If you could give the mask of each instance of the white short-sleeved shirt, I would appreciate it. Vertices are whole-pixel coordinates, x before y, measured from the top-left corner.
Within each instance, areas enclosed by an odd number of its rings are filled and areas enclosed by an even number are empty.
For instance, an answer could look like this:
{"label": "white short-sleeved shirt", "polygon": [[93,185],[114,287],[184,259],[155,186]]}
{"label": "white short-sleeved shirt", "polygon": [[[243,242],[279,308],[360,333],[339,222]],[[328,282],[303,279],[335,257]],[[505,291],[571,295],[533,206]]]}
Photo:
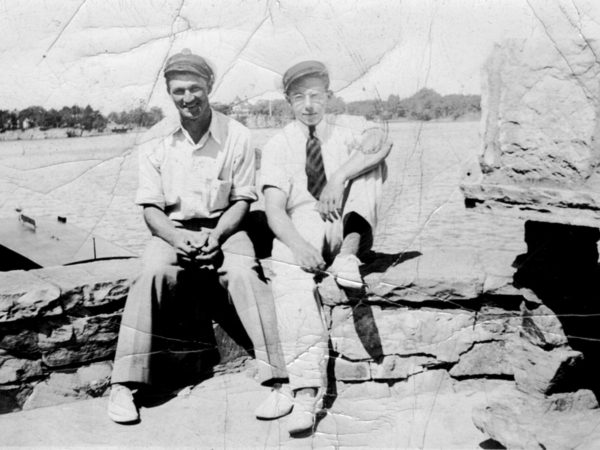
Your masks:
{"label": "white short-sleeved shirt", "polygon": [[213,110],[209,129],[196,145],[187,132],[180,124],[166,136],[143,143],[139,149],[139,183],[135,202],[140,205],[151,204],[163,208],[171,220],[187,220],[197,218],[217,218],[233,202],[240,200],[256,201],[257,197],[255,185],[255,152],[250,146],[250,134],[248,129],[238,122],[218,112]]}
{"label": "white short-sleeved shirt", "polygon": [[[316,200],[309,192],[307,188],[307,176],[305,171],[306,157],[306,142],[308,138],[308,127],[296,120],[289,124],[268,141],[262,151],[259,186],[261,190],[266,186],[272,186],[280,189],[287,195],[286,211],[290,214],[300,207],[310,204],[316,204]],[[378,128],[378,125],[359,116],[337,115],[326,115],[316,127],[315,134],[320,140],[323,160],[326,176],[329,177],[346,162],[360,140],[365,129]]]}

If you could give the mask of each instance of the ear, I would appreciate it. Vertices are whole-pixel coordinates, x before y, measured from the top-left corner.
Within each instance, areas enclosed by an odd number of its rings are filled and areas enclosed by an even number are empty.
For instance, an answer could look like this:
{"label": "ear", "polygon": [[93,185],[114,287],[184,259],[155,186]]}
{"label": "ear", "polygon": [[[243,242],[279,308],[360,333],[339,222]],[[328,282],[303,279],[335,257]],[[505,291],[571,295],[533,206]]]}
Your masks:
{"label": "ear", "polygon": [[285,93],[284,96],[287,102],[291,107],[292,103],[292,102],[290,97],[288,93]]}

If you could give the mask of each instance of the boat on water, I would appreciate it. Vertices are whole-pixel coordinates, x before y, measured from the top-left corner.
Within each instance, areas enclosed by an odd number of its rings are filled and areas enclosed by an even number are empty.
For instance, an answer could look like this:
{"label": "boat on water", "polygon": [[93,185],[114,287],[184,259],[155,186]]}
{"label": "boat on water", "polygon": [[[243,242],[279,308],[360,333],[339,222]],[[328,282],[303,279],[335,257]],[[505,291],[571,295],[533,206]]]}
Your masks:
{"label": "boat on water", "polygon": [[76,226],[67,223],[67,218],[59,216],[55,218],[44,217],[35,219],[19,212],[18,217],[0,219],[0,271],[21,270],[27,270],[45,267],[77,264],[99,260],[132,258],[136,256],[132,252]]}

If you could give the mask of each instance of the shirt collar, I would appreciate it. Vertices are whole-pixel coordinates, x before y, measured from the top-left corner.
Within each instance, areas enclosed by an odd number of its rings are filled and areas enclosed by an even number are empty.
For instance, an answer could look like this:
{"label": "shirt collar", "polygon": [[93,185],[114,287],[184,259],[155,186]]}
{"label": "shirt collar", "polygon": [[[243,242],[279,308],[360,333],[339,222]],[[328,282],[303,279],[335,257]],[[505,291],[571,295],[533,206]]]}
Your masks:
{"label": "shirt collar", "polygon": [[[322,141],[325,137],[329,129],[329,126],[332,121],[332,117],[329,113],[323,116],[321,121],[316,125],[315,130],[315,136]],[[307,140],[309,136],[309,130],[308,126],[297,120],[294,121],[297,127],[305,137]]]}
{"label": "shirt collar", "polygon": [[220,113],[211,108],[211,122],[207,131],[200,139],[198,143],[194,143],[188,132],[183,127],[180,121],[171,134],[174,136],[178,133],[182,133],[186,140],[192,145],[202,147],[206,142],[210,135],[220,146],[224,142],[225,132],[223,121]]}

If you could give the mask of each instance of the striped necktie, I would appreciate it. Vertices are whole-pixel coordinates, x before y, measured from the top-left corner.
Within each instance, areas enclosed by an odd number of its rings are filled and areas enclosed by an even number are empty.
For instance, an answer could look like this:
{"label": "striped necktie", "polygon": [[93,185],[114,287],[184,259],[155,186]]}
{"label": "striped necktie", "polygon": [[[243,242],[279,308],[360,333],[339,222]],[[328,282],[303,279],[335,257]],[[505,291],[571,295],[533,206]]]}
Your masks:
{"label": "striped necktie", "polygon": [[315,135],[315,126],[309,126],[309,137],[306,143],[306,166],[305,168],[308,181],[307,183],[308,191],[318,200],[327,182],[321,151],[321,144],[319,140]]}

